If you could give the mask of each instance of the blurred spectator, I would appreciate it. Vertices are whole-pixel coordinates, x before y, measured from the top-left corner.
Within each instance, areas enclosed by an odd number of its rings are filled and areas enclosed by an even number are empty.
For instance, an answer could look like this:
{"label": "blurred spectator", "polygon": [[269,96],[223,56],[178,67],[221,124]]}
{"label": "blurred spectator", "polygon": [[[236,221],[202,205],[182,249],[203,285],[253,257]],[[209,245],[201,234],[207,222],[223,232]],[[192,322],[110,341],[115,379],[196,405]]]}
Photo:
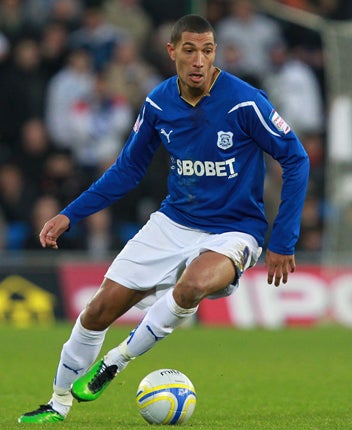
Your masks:
{"label": "blurred spectator", "polygon": [[30,37],[35,35],[34,29],[26,18],[24,6],[24,2],[20,0],[2,0],[0,3],[0,31],[4,33],[12,45],[13,44],[17,43],[21,38],[26,37]]}
{"label": "blurred spectator", "polygon": [[313,194],[309,193],[307,196],[302,214],[301,223],[302,228],[314,228],[321,225],[322,215],[322,208],[320,200]]}
{"label": "blurred spectator", "polygon": [[27,118],[31,116],[42,116],[45,96],[46,86],[45,76],[41,67],[41,55],[38,43],[32,39],[23,39],[14,47],[14,67],[12,71],[15,77],[17,85],[22,86],[21,103],[26,103],[27,114]]}
{"label": "blurred spectator", "polygon": [[25,1],[21,1],[24,15],[26,19],[26,21],[30,22],[32,26],[40,32],[42,28],[48,20],[50,8],[52,4],[53,0],[27,0]]}
{"label": "blurred spectator", "polygon": [[[312,227],[308,228],[302,227],[301,230],[299,242],[297,244],[297,251],[303,251],[306,253],[321,253],[323,246],[323,234],[322,225]],[[310,255],[310,261],[312,261],[312,255]]]}
{"label": "blurred spectator", "polygon": [[82,191],[89,185],[88,179],[84,177],[79,166],[74,161],[70,153],[66,151],[53,151],[47,158],[44,163],[42,168],[41,189],[42,194],[48,194],[54,196],[59,201],[61,206],[65,206],[77,196]]}
{"label": "blurred spectator", "polygon": [[88,53],[83,50],[74,50],[69,54],[66,66],[59,71],[48,83],[45,118],[47,127],[51,138],[57,148],[68,148],[71,144],[71,133],[68,127],[69,117],[73,104],[90,94],[93,87],[94,77],[92,72],[91,59]]}
{"label": "blurred spectator", "polygon": [[325,150],[324,143],[325,143],[323,135],[318,133],[306,133],[300,138],[308,154],[310,161],[310,175],[309,180],[308,191],[316,196],[317,198],[322,199],[324,198],[325,188]]}
{"label": "blurred spectator", "polygon": [[226,17],[226,9],[225,4],[228,0],[207,0],[206,3],[205,8],[205,12],[207,20],[215,27],[220,20]]}
{"label": "blurred spectator", "polygon": [[69,43],[70,48],[77,49],[84,49],[91,54],[93,60],[93,64],[96,71],[102,70],[110,60],[116,45],[121,41],[128,36],[128,33],[123,29],[108,23],[105,18],[100,6],[96,5],[89,5],[83,10],[82,26],[78,29],[70,34]]}
{"label": "blurred spectator", "polygon": [[136,44],[133,39],[127,39],[116,47],[114,55],[106,69],[108,85],[111,92],[123,96],[129,100],[134,110],[134,114],[137,115],[141,105],[149,92],[161,81],[161,77],[156,70],[139,56]]}
{"label": "blurred spectator", "polygon": [[146,60],[154,66],[159,72],[163,78],[167,78],[176,74],[174,62],[170,58],[166,50],[166,46],[169,41],[169,37],[174,23],[173,21],[167,21],[156,28],[152,34],[150,40],[148,44],[148,49],[145,53]]}
{"label": "blurred spectator", "polygon": [[167,0],[169,1],[161,0],[141,0],[143,7],[152,18],[155,27],[159,26],[166,22],[175,21],[185,14],[190,12],[190,4],[189,0]]}
{"label": "blurred spectator", "polygon": [[[295,57],[311,67],[315,74],[318,80],[322,94],[324,95],[325,87],[324,64],[324,60],[321,33],[306,26],[302,26],[294,22],[282,21],[281,24],[286,42],[290,50],[295,50]],[[337,7],[341,0],[318,0],[314,1],[306,0],[277,0],[286,5],[318,15],[327,17]]]}
{"label": "blurred spectator", "polygon": [[19,131],[24,121],[32,117],[42,117],[44,109],[44,105],[46,86],[45,76],[41,67],[41,61],[39,47],[36,41],[29,39],[23,39],[15,46],[13,60],[0,83],[0,90],[2,102],[0,104],[0,111],[1,123],[4,128],[0,132],[7,136],[9,140],[17,140],[19,137]]}
{"label": "blurred spectator", "polygon": [[16,160],[17,160],[26,180],[30,180],[37,189],[40,189],[42,178],[44,163],[52,149],[45,127],[44,122],[39,118],[32,118],[26,121],[25,121],[21,129],[21,136],[16,148]]}
{"label": "blurred spectator", "polygon": [[134,39],[138,47],[144,48],[153,27],[152,24],[152,20],[145,10],[141,5],[141,0],[103,0],[103,10],[106,21],[118,28],[124,29],[128,35]]}
{"label": "blurred spectator", "polygon": [[48,24],[55,22],[65,26],[68,31],[72,31],[78,28],[80,21],[82,8],[81,7],[81,0],[27,0],[21,2],[23,6],[23,11],[26,22],[29,22],[31,26],[36,29],[38,34],[40,34],[43,28]]}
{"label": "blurred spectator", "polygon": [[81,25],[82,13],[82,2],[79,0],[51,0],[48,21],[53,22],[59,23],[65,27],[69,33],[79,29]]}
{"label": "blurred spectator", "polygon": [[56,22],[52,22],[45,25],[43,28],[40,41],[40,49],[42,60],[42,66],[46,80],[50,79],[62,69],[65,65],[68,54],[68,49],[67,45],[68,41],[68,32],[66,28],[62,23]]}
{"label": "blurred spectator", "polygon": [[4,34],[0,32],[0,100],[0,163],[7,159],[10,150],[11,144],[10,140],[11,138],[11,131],[8,125],[9,115],[7,115],[8,105],[8,101],[6,96],[5,98],[6,90],[6,85],[8,78],[9,70],[9,66],[8,61],[10,53],[10,44],[8,40]]}
{"label": "blurred spectator", "polygon": [[[45,222],[57,214],[62,209],[61,203],[53,196],[44,194],[37,198],[34,203],[30,215],[29,229],[23,244],[23,248],[29,250],[42,250],[38,237],[41,230]],[[73,250],[82,248],[82,244],[78,241],[74,240],[69,233],[62,236],[59,241],[59,245],[68,250]]]}
{"label": "blurred spectator", "polygon": [[11,162],[9,162],[0,166],[0,209],[6,223],[6,240],[7,248],[11,250],[16,249],[21,249],[26,236],[28,232],[28,214],[31,209],[33,200],[36,198],[36,193],[30,182],[25,180],[22,172],[18,165]]}
{"label": "blurred spectator", "polygon": [[84,247],[90,256],[97,260],[102,259],[106,259],[112,251],[116,251],[121,245],[117,240],[116,235],[114,232],[111,208],[106,209],[96,213],[84,220],[84,226],[85,230],[84,239]]}
{"label": "blurred spectator", "polygon": [[94,88],[91,94],[87,97],[83,97],[73,105],[69,115],[68,124],[71,134],[71,144],[70,148],[76,162],[83,168],[85,173],[93,180],[104,170],[113,163],[121,149],[127,135],[131,128],[134,118],[132,108],[128,100],[115,93],[113,95],[109,90],[105,73],[102,72],[96,75]]}
{"label": "blurred spectator", "polygon": [[30,181],[25,181],[25,179],[21,169],[17,163],[11,162],[10,161],[0,166],[0,206],[7,222],[17,221],[26,221],[28,214],[28,208],[30,208],[34,197],[35,197],[36,193]]}
{"label": "blurred spectator", "polygon": [[273,46],[283,42],[283,38],[280,28],[276,21],[265,16],[256,10],[251,0],[229,0],[229,15],[219,21],[216,27],[218,44],[217,53],[217,64],[221,67],[226,67],[225,60],[224,49],[230,47],[238,52],[237,66],[234,68],[233,72],[240,77],[260,87],[262,79],[271,71],[271,64],[270,51]]}
{"label": "blurred spectator", "polygon": [[304,133],[322,133],[325,124],[323,100],[319,84],[317,79],[311,68],[294,55],[294,52],[288,50],[284,44],[280,44],[271,47],[271,57],[274,70],[263,80],[263,85],[274,105],[282,116],[295,131],[298,136],[302,137]]}
{"label": "blurred spectator", "polygon": [[[237,45],[232,42],[224,44],[222,48],[222,52],[221,67],[225,70],[235,75],[239,75],[239,63],[241,54],[239,49]],[[259,81],[254,75],[243,75],[241,79],[244,79],[251,84],[257,87],[259,87],[261,83]]]}
{"label": "blurred spectator", "polygon": [[300,238],[297,244],[297,250],[306,251],[321,251],[323,242],[323,208],[320,200],[316,196],[312,194],[308,194],[305,203],[302,214],[301,225],[301,231]]}

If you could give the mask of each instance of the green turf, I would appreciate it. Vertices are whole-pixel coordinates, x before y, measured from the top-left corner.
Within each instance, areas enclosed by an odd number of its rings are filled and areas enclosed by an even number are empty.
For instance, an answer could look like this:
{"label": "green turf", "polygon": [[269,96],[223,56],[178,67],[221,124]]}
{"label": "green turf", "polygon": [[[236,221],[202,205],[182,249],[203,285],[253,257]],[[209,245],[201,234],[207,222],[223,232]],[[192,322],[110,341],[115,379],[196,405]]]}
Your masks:
{"label": "green turf", "polygon": [[[224,429],[229,430],[337,430],[352,429],[352,331],[345,328],[329,326],[311,329],[261,330],[238,330],[231,328],[181,328],[142,357],[135,360],[111,385],[97,402],[75,404],[67,420],[63,423],[33,427],[38,428],[57,427],[64,430],[105,430],[126,429],[141,430],[150,427],[138,414],[135,404],[135,393],[140,380],[150,371],[164,367],[176,368],[187,374],[194,383],[198,396],[196,409],[191,419],[181,427],[208,430]],[[31,426],[17,423],[17,418],[21,413],[30,410],[47,401],[51,393],[51,385],[61,347],[70,332],[70,325],[62,324],[47,328],[16,329],[0,326],[1,351],[0,358],[1,369],[0,430],[11,430]],[[115,345],[127,335],[129,328],[114,328],[108,333],[103,352]]]}

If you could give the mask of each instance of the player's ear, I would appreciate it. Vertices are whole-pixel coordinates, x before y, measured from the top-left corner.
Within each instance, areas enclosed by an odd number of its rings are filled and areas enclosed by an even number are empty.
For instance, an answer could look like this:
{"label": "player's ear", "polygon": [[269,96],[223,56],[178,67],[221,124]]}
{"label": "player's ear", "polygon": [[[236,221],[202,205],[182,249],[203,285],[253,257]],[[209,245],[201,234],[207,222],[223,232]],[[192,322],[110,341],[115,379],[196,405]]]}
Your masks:
{"label": "player's ear", "polygon": [[167,50],[169,55],[173,62],[174,60],[175,62],[175,48],[173,44],[172,43],[168,43],[167,46]]}

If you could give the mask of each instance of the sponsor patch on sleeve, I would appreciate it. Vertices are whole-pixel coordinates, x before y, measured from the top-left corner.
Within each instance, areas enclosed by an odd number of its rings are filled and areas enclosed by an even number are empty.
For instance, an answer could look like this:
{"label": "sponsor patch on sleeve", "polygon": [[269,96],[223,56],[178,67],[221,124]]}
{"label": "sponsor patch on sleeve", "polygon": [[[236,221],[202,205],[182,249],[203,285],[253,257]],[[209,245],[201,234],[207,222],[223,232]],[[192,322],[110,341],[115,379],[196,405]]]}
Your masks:
{"label": "sponsor patch on sleeve", "polygon": [[137,133],[138,133],[139,130],[144,121],[144,118],[145,108],[144,106],[142,113],[139,114],[137,118],[133,127],[134,132]]}
{"label": "sponsor patch on sleeve", "polygon": [[276,110],[273,110],[270,115],[270,119],[272,123],[273,123],[277,130],[285,134],[289,133],[291,129],[289,125],[286,122],[278,113]]}

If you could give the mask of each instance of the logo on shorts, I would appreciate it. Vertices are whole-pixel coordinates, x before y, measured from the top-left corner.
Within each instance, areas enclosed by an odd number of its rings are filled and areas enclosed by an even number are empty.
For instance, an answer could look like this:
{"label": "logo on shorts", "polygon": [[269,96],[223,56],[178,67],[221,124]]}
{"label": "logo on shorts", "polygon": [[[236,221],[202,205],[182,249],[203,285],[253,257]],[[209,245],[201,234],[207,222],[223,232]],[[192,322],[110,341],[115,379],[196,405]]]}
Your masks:
{"label": "logo on shorts", "polygon": [[218,133],[217,131],[218,136],[217,145],[220,149],[224,149],[225,150],[233,146],[233,133],[229,131],[227,132],[223,131],[219,131]]}
{"label": "logo on shorts", "polygon": [[249,258],[250,254],[250,252],[248,246],[244,246],[246,247],[243,250],[243,251],[241,259],[241,268],[240,268],[242,272],[243,272],[245,268]]}

